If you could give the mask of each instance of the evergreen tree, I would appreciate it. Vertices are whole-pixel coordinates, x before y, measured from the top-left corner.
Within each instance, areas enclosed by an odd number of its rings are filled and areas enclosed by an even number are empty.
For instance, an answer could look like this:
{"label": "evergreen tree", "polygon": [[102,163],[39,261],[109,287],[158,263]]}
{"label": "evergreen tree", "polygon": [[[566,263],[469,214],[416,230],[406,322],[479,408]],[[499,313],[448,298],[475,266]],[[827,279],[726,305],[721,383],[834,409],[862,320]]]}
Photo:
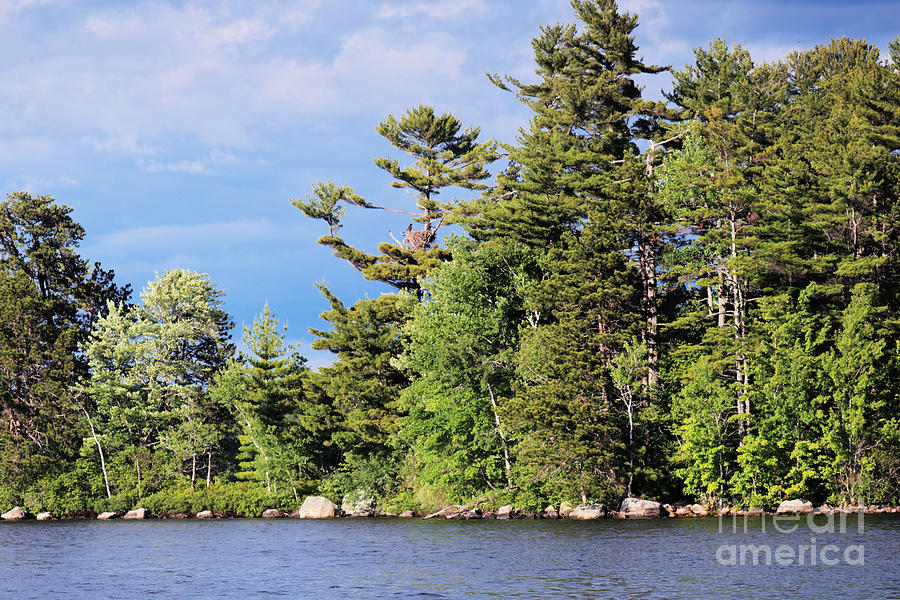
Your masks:
{"label": "evergreen tree", "polygon": [[[484,189],[483,181],[490,176],[485,167],[498,158],[494,141],[476,143],[480,130],[476,127],[462,128],[460,121],[451,114],[436,115],[432,107],[421,105],[407,111],[398,119],[391,115],[377,126],[377,131],[395,147],[414,159],[411,165],[401,166],[400,161],[385,157],[375,158],[375,164],[393,177],[392,187],[409,190],[415,199],[415,210],[401,210],[375,204],[356,194],[351,187],[319,182],[306,200],[292,200],[292,204],[309,217],[324,220],[329,226],[329,235],[319,239],[318,243],[334,248],[336,256],[348,261],[368,279],[385,282],[399,289],[418,290],[418,279],[448,257],[447,251],[437,246],[437,232],[444,223],[449,202],[440,202],[439,195],[445,188]],[[378,247],[380,254],[374,255],[353,247],[336,235],[343,212],[341,203],[377,210],[385,210],[411,216],[413,221],[423,225],[417,231],[410,223],[401,241],[392,235],[394,243],[382,242]]]}
{"label": "evergreen tree", "polygon": [[319,315],[331,325],[331,330],[310,329],[317,338],[311,347],[334,353],[337,359],[332,365],[322,367],[309,377],[309,392],[312,404],[332,408],[333,412],[329,419],[334,423],[331,438],[334,450],[326,455],[332,459],[323,465],[332,475],[329,489],[342,496],[360,489],[379,496],[394,486],[401,458],[397,453],[395,438],[398,428],[400,392],[410,383],[407,369],[397,368],[392,361],[402,353],[402,327],[409,315],[411,299],[404,295],[386,294],[373,299],[363,299],[348,308],[323,284],[318,286],[332,308]]}
{"label": "evergreen tree", "polygon": [[243,341],[247,354],[243,357],[244,367],[233,366],[243,379],[242,385],[243,393],[236,395],[231,402],[242,430],[239,458],[243,459],[239,466],[245,471],[237,473],[238,478],[264,481],[269,494],[278,493],[280,482],[283,488],[290,488],[295,500],[299,500],[297,489],[310,475],[313,470],[310,465],[316,450],[312,433],[305,429],[301,411],[305,400],[303,387],[307,372],[304,359],[298,355],[294,347],[285,344],[286,325],[281,326],[267,303],[250,328],[244,327]]}
{"label": "evergreen tree", "polygon": [[19,192],[9,195],[0,205],[0,375],[3,391],[0,395],[0,408],[4,421],[0,431],[0,498],[9,504],[22,503],[22,495],[40,479],[48,480],[58,474],[75,458],[87,429],[81,418],[80,398],[73,393],[73,387],[87,375],[87,365],[81,348],[94,322],[104,311],[108,300],[123,302],[131,295],[128,287],[118,287],[113,281],[114,273],[87,262],[76,250],[84,235],[84,229],[71,218],[72,208],[57,203],[50,197]]}

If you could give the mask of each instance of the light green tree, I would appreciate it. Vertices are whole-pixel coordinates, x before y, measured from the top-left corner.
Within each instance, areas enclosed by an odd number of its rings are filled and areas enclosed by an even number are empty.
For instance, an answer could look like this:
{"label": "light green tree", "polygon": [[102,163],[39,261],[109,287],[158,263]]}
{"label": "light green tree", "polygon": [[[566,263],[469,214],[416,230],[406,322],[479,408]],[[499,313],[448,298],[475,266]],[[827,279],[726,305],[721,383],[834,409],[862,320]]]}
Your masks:
{"label": "light green tree", "polygon": [[179,472],[188,471],[193,488],[205,457],[207,486],[211,478],[213,453],[224,434],[224,416],[208,398],[208,388],[213,376],[226,362],[233,352],[229,331],[232,323],[221,306],[223,293],[210,282],[208,276],[177,268],[160,276],[143,289],[140,305],[128,311],[112,305],[106,318],[99,321],[87,350],[93,375],[85,391],[95,400],[96,428],[99,432],[92,441],[106,439],[108,450],[133,456],[138,494],[148,491],[142,487],[141,461],[148,455],[141,448],[162,448],[173,457]]}

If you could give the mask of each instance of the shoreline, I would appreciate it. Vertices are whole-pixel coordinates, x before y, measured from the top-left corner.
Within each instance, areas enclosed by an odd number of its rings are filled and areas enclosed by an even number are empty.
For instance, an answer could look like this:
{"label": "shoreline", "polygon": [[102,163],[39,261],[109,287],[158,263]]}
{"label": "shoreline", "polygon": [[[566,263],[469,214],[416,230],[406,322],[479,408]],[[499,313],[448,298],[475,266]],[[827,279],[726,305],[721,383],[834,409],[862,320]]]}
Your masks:
{"label": "shoreline", "polygon": [[721,510],[695,510],[699,505],[662,505],[658,515],[630,515],[622,511],[610,511],[595,508],[599,505],[581,505],[562,514],[551,507],[539,513],[518,511],[507,505],[495,511],[456,505],[452,505],[434,513],[426,514],[415,511],[406,511],[400,514],[378,510],[361,510],[350,512],[337,509],[332,514],[320,516],[305,515],[298,509],[290,513],[271,508],[258,515],[231,513],[222,513],[206,510],[195,513],[187,512],[153,514],[140,508],[129,511],[111,511],[99,513],[91,510],[77,511],[60,515],[54,515],[45,512],[34,515],[18,507],[2,515],[1,522],[43,521],[138,520],[211,520],[234,519],[359,519],[478,520],[651,520],[736,517],[789,517],[827,515],[871,515],[900,514],[900,506],[878,505],[833,507],[824,505],[808,510],[796,511],[772,509],[733,509],[727,506]]}

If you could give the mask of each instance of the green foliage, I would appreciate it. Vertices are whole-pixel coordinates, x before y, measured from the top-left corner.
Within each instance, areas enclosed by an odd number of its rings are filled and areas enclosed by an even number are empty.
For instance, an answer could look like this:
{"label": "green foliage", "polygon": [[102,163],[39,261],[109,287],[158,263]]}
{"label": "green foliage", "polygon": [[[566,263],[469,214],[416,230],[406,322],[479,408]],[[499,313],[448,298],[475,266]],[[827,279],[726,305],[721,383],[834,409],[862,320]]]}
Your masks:
{"label": "green foliage", "polygon": [[113,273],[91,264],[77,253],[77,247],[84,235],[84,229],[71,219],[72,208],[57,203],[50,197],[19,192],[9,195],[0,205],[0,387],[0,412],[3,416],[0,428],[0,495],[12,503],[21,502],[29,487],[64,473],[77,457],[84,430],[80,421],[79,397],[72,391],[87,375],[87,365],[81,348],[93,323],[104,312],[107,301],[125,302],[130,293],[129,287],[119,288],[113,282]]}
{"label": "green foliage", "polygon": [[417,380],[403,392],[403,402],[409,414],[402,422],[400,438],[410,445],[412,460],[422,483],[448,490],[448,496],[457,500],[473,495],[485,487],[512,486],[509,459],[509,445],[505,439],[500,415],[503,403],[511,395],[519,324],[526,315],[525,297],[536,269],[534,254],[525,248],[507,244],[483,244],[475,251],[462,240],[452,245],[455,258],[440,269],[425,287],[426,301],[419,303],[405,329],[410,341],[401,363],[418,374]]}
{"label": "green foliage", "polygon": [[[385,282],[401,290],[418,290],[418,279],[425,276],[450,255],[437,246],[437,232],[444,223],[451,202],[440,202],[439,196],[446,188],[483,189],[487,186],[482,182],[491,176],[485,167],[499,158],[494,141],[476,143],[481,130],[476,127],[463,128],[459,120],[451,114],[436,115],[432,107],[421,105],[410,109],[399,118],[390,115],[377,126],[378,133],[413,160],[412,164],[403,167],[398,160],[387,157],[375,158],[375,164],[393,177],[392,187],[409,190],[415,199],[415,211],[399,210],[373,204],[357,194],[349,186],[338,186],[330,182],[316,184],[306,201],[294,200],[290,201],[308,217],[325,220],[329,227],[329,235],[319,239],[318,243],[334,248],[335,255],[349,262],[368,279]],[[413,221],[424,227],[416,231],[410,223],[402,240],[392,236],[395,243],[382,242],[378,247],[380,254],[370,254],[349,245],[336,235],[344,209],[338,203],[376,210],[386,210],[411,216]]]}
{"label": "green foliage", "polygon": [[132,310],[110,303],[107,316],[99,320],[87,350],[92,370],[91,382],[83,389],[93,402],[93,408],[84,412],[94,433],[83,441],[86,446],[99,445],[108,455],[123,453],[118,459],[133,465],[134,478],[106,476],[112,487],[121,492],[140,495],[156,488],[146,479],[147,461],[153,464],[157,445],[175,457],[174,472],[189,473],[192,486],[206,456],[207,478],[211,476],[212,454],[222,443],[224,413],[209,399],[208,388],[214,375],[226,362],[234,350],[229,340],[232,323],[221,307],[222,292],[212,285],[207,276],[179,269],[167,273],[154,280],[141,294],[142,304]]}
{"label": "green foliage", "polygon": [[287,490],[278,495],[268,495],[266,490],[250,482],[233,482],[227,483],[216,481],[208,487],[193,489],[188,485],[174,486],[140,499],[137,503],[155,514],[195,514],[205,510],[210,510],[219,515],[249,517],[259,517],[265,509],[273,508],[289,512],[297,508],[297,503],[292,494]]}
{"label": "green foliage", "polygon": [[[645,100],[637,83],[662,70],[639,60],[635,16],[620,11],[613,0],[573,0],[576,24],[545,26],[533,41],[535,81],[491,75],[494,85],[514,93],[532,114],[515,143],[502,147],[509,162],[493,183],[487,169],[501,155],[496,142],[478,142],[479,130],[425,105],[385,119],[376,130],[407,159],[378,157],[374,160],[415,203],[398,209],[372,203],[346,186],[320,182],[294,207],[329,226],[320,241],[371,280],[388,283],[399,291],[346,305],[321,283],[327,326],[313,331],[315,348],[332,352],[336,362],[312,372],[285,339],[285,329],[267,305],[243,335],[244,355],[234,358],[221,292],[203,275],[179,269],[154,279],[134,307],[107,272],[76,254],[83,231],[51,197],[11,194],[0,210],[0,503],[62,513],[86,508],[123,510],[141,504],[156,512],[199,512],[255,516],[266,508],[291,508],[307,493],[375,498],[382,508],[428,510],[455,503],[540,509],[549,504],[598,500],[615,506],[625,495],[673,499],[676,493],[711,504],[772,505],[789,496],[838,503],[900,503],[900,302],[897,259],[900,180],[900,37],[888,47],[888,59],[866,41],[841,38],[760,66],[743,47],[716,40],[696,50],[693,63],[675,71],[667,103]],[[370,254],[339,238],[346,206],[398,213],[406,234]],[[437,231],[454,222],[469,235],[440,246]],[[456,201],[445,195],[453,188],[481,192]]]}
{"label": "green foliage", "polygon": [[279,488],[291,490],[295,500],[299,501],[298,491],[315,472],[315,458],[321,451],[323,425],[318,421],[314,406],[309,406],[304,389],[304,383],[308,373],[303,360],[294,348],[285,344],[286,325],[281,326],[267,303],[250,328],[244,327],[243,342],[248,354],[238,363],[233,363],[217,377],[211,394],[216,403],[227,407],[240,427],[238,458],[240,471],[236,475],[238,479],[259,482],[269,495],[278,494]]}
{"label": "green foliage", "polygon": [[729,440],[735,429],[735,412],[733,408],[733,390],[715,369],[709,360],[702,359],[686,372],[681,390],[675,400],[673,408],[678,426],[676,432],[679,442],[676,473],[684,482],[684,492],[701,500],[712,505],[725,497],[729,478],[734,471],[734,450]]}

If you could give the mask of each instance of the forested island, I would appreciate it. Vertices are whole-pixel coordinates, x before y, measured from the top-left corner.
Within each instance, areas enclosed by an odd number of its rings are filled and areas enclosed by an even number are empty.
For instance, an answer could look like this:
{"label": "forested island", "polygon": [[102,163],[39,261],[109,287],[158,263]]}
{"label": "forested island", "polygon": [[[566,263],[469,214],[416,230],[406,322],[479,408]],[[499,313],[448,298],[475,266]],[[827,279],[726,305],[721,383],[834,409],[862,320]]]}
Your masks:
{"label": "forested island", "polygon": [[[0,206],[0,505],[59,515],[145,508],[156,514],[213,512],[258,517],[264,509],[295,510],[308,494],[361,501],[387,512],[430,512],[452,504],[539,511],[549,504],[618,503],[629,497],[716,507],[771,507],[788,498],[847,505],[900,503],[900,292],[897,254],[900,216],[900,37],[883,53],[863,40],[838,38],[772,63],[756,64],[742,46],[717,40],[695,50],[696,63],[675,70],[664,101],[644,97],[667,67],[644,64],[634,40],[638,17],[619,11],[613,0],[573,0],[575,25],[546,25],[533,41],[535,77],[528,81],[492,74],[498,93],[513,93],[533,114],[512,144],[480,139],[480,129],[423,105],[385,119],[376,129],[403,157],[374,159],[407,204],[377,205],[343,184],[322,182],[293,203],[303,215],[322,222],[322,243],[360,272],[360,279],[390,283],[397,291],[347,305],[322,283],[327,328],[313,330],[315,348],[333,352],[334,363],[314,371],[290,344],[273,308],[266,305],[236,347],[221,291],[209,276],[178,268],[160,275],[137,295],[77,250],[85,234],[68,207],[47,196],[15,191]],[[398,225],[373,254],[341,238],[344,210],[396,212]]]}

